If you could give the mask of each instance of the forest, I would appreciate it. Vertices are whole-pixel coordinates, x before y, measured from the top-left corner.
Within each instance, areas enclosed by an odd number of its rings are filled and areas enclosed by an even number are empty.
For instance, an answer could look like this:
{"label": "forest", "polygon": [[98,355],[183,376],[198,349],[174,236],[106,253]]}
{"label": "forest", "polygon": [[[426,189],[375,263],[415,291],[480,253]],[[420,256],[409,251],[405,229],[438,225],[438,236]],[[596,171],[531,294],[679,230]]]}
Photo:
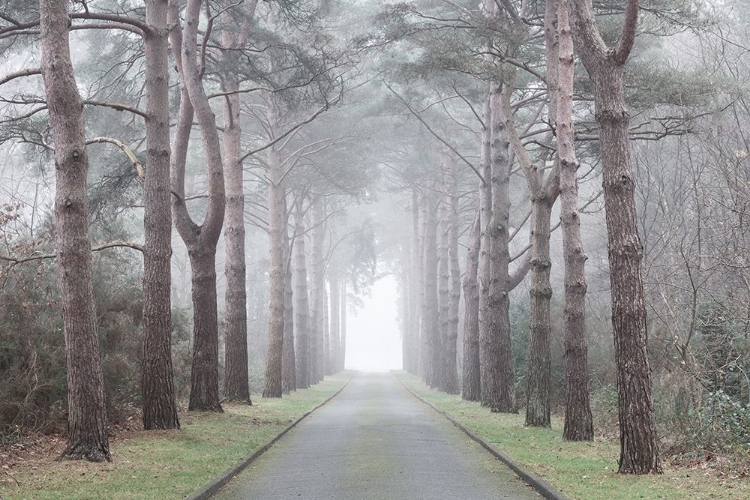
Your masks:
{"label": "forest", "polygon": [[562,420],[562,441],[612,440],[618,443],[617,472],[637,475],[697,464],[743,478],[750,474],[750,245],[745,225],[750,215],[750,4],[742,0],[75,0],[0,1],[0,450],[33,435],[65,437],[62,458],[110,462],[110,429],[137,420],[139,429],[180,429],[180,418],[193,411],[222,413],[228,404],[252,405],[308,388],[346,369],[347,314],[367,307],[371,287],[381,279],[395,279],[404,370],[442,392],[480,403],[488,414],[521,414],[528,428],[550,428],[554,419]]}

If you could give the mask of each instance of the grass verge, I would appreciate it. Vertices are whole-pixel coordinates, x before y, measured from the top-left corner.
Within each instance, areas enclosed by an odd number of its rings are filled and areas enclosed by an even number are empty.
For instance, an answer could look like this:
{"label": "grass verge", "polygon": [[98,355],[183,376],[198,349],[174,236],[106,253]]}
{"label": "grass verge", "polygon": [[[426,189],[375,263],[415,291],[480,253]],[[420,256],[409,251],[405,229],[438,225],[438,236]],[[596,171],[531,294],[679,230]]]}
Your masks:
{"label": "grass verge", "polygon": [[330,377],[309,389],[301,390],[281,399],[256,399],[253,406],[226,404],[224,414],[189,412],[180,415],[182,429],[178,431],[141,431],[128,433],[111,440],[112,463],[96,464],[78,461],[54,462],[54,455],[38,460],[31,460],[0,472],[0,499],[108,499],[119,500],[183,498],[261,447],[298,418],[324,401],[342,387],[352,377],[350,372]]}
{"label": "grass verge", "polygon": [[492,414],[478,403],[463,401],[460,396],[446,394],[429,388],[418,378],[403,372],[394,372],[395,376],[419,395],[450,415],[480,437],[511,457],[516,462],[547,481],[568,498],[584,500],[596,499],[619,500],[646,499],[731,499],[750,498],[750,478],[718,474],[715,470],[704,468],[679,468],[664,464],[664,474],[639,476],[617,474],[618,442],[598,439],[593,442],[566,442],[562,440],[562,421],[553,418],[552,429],[529,428],[524,426],[523,414]]}

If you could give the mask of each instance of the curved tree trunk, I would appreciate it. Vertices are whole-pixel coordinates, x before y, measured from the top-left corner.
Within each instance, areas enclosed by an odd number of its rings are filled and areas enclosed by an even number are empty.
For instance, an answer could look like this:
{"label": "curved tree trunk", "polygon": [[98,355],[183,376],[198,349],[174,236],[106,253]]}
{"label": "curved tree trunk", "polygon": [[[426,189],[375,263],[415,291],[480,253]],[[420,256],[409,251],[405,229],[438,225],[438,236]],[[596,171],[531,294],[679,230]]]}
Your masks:
{"label": "curved tree trunk", "polygon": [[565,274],[565,307],[564,326],[566,366],[564,440],[575,441],[590,441],[594,438],[592,413],[590,408],[585,315],[585,298],[586,294],[585,263],[587,258],[584,252],[580,231],[580,219],[578,211],[578,193],[577,172],[579,165],[573,144],[574,132],[572,115],[574,72],[573,38],[570,29],[568,0],[558,0],[559,78],[559,90],[557,112],[557,124],[558,154],[560,165],[561,212]]}
{"label": "curved tree trunk", "polygon": [[[215,119],[203,87],[197,62],[197,40],[201,0],[188,0],[185,15],[184,38],[180,27],[179,2],[170,2],[169,23],[173,26],[170,32],[170,41],[173,48],[181,47],[179,51],[174,51],[175,61],[181,75],[180,83],[181,99],[171,162],[172,172],[172,207],[175,224],[181,237],[187,246],[191,264],[194,325],[194,345],[189,410],[222,411],[219,398],[218,381],[218,335],[215,260],[217,243],[222,229],[225,209],[225,195],[221,149]],[[208,172],[208,208],[202,225],[195,224],[190,217],[185,202],[184,176],[188,144],[194,114],[199,124]]]}
{"label": "curved tree trunk", "polygon": [[621,449],[619,473],[653,473],[661,471],[651,394],[650,370],[647,347],[646,308],[641,271],[643,250],[638,233],[634,195],[635,186],[632,170],[628,130],[629,114],[625,106],[623,72],[634,42],[639,6],[638,0],[627,0],[623,27],[618,47],[612,50],[605,44],[597,29],[590,0],[574,0],[572,4],[574,15],[574,35],[578,52],[594,84],[594,97],[597,121],[599,125],[611,284],[612,316],[617,380]]}
{"label": "curved tree trunk", "polygon": [[68,33],[69,21],[66,0],[40,0],[41,68],[54,141],[56,176],[55,209],[57,262],[59,270],[66,354],[68,409],[68,443],[60,458],[100,461],[110,460],[107,429],[107,418],[92,281],[91,254],[88,232],[88,208],[86,188],[88,165],[84,127],[83,104],[79,95],[70,57]]}
{"label": "curved tree trunk", "polygon": [[144,183],[144,219],[143,336],[141,375],[141,386],[143,405],[143,425],[145,430],[180,428],[175,399],[171,350],[171,238],[172,230],[170,200],[170,156],[168,36],[167,26],[168,0],[147,0],[146,5],[146,21],[151,30],[145,34],[145,80],[147,104],[146,134],[147,146],[147,166]]}

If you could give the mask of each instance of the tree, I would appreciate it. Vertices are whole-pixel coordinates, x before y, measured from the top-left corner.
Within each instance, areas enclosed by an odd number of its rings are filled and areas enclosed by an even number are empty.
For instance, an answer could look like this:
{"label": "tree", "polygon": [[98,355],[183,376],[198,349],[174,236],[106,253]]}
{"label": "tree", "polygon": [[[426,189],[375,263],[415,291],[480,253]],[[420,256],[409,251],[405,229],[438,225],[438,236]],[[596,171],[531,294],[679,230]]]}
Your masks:
{"label": "tree", "polygon": [[621,473],[657,473],[661,471],[651,394],[651,380],[647,346],[646,309],[641,272],[643,250],[638,233],[634,195],[634,187],[628,131],[629,115],[625,106],[623,69],[634,44],[639,7],[639,0],[628,0],[617,48],[608,47],[598,30],[590,0],[572,0],[573,36],[578,53],[593,82],[597,121],[599,125],[611,284],[612,318],[617,374],[618,400],[621,449],[619,467]]}
{"label": "tree", "polygon": [[[180,107],[174,140],[171,170],[173,215],[178,232],[187,246],[192,272],[192,293],[194,328],[193,362],[191,372],[190,410],[222,411],[219,397],[218,378],[218,321],[215,260],[218,240],[220,236],[225,212],[225,194],[221,148],[214,116],[202,83],[202,72],[197,64],[199,56],[197,39],[202,0],[188,0],[185,12],[184,37],[179,16],[179,0],[171,0],[169,13],[170,31],[170,40],[177,67],[180,74]],[[194,115],[199,123],[208,173],[208,208],[201,226],[195,223],[188,212],[185,196],[185,166]]]}
{"label": "tree", "polygon": [[40,0],[41,70],[55,145],[56,183],[55,207],[57,252],[63,310],[68,390],[68,443],[60,458],[83,459],[96,462],[110,460],[106,410],[94,297],[91,276],[91,252],[88,231],[88,208],[86,188],[88,165],[82,103],[78,90],[71,62],[68,36],[69,18],[65,0]]}
{"label": "tree", "polygon": [[[245,251],[244,190],[242,157],[240,105],[240,86],[237,70],[238,50],[244,48],[250,35],[250,23],[255,13],[258,0],[248,0],[242,5],[232,5],[229,0],[224,0],[222,4],[223,13],[221,17],[224,24],[221,39],[223,62],[222,80],[224,93],[223,110],[224,122],[223,139],[226,183],[225,236],[226,257],[225,272],[226,279],[225,344],[225,398],[252,404],[250,399],[248,369],[246,277]],[[238,13],[231,7],[242,7]],[[239,26],[235,25],[234,19],[238,19]]]}
{"label": "tree", "polygon": [[580,219],[578,211],[578,189],[577,172],[579,165],[573,144],[574,132],[572,115],[574,71],[573,39],[570,28],[568,0],[548,0],[548,10],[556,7],[557,19],[558,54],[559,60],[556,129],[560,167],[561,216],[563,231],[564,282],[565,294],[564,326],[566,366],[565,401],[565,417],[563,439],[573,441],[593,441],[593,420],[590,407],[585,314],[585,296],[586,292],[585,265],[586,259],[580,233]]}
{"label": "tree", "polygon": [[168,0],[148,0],[146,4],[146,22],[150,29],[144,33],[147,106],[146,115],[147,169],[144,181],[144,262],[143,289],[144,298],[143,319],[143,337],[141,386],[143,405],[143,429],[164,429],[179,428],[174,389],[171,349],[171,253],[170,164],[168,35],[167,26]]}

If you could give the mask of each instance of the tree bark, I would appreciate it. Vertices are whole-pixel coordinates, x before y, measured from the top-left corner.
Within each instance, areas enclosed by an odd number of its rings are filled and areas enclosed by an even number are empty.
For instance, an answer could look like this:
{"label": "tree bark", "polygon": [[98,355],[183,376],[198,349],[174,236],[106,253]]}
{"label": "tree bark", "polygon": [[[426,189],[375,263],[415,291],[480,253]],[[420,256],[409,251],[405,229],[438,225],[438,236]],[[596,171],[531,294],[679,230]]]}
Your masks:
{"label": "tree bark", "polygon": [[342,370],[346,370],[346,348],[347,326],[347,301],[346,280],[345,276],[340,280],[341,286],[341,318],[340,322],[341,348],[340,360]]}
{"label": "tree bark", "polygon": [[[481,172],[484,182],[480,187],[480,241],[478,269],[479,304],[478,319],[480,331],[479,336],[480,385],[482,406],[487,406],[489,402],[490,376],[490,367],[489,348],[492,335],[489,318],[490,310],[489,306],[490,260],[490,239],[489,222],[492,214],[491,153],[491,130],[492,112],[490,104],[490,92],[487,93],[483,106],[484,127],[482,133],[481,158]],[[490,84],[489,89],[493,88]]]}
{"label": "tree bark", "polygon": [[410,305],[410,330],[411,348],[410,373],[417,375],[420,373],[420,289],[420,236],[419,197],[416,189],[412,189],[412,227],[411,250],[411,260],[409,281],[410,295],[409,299]]}
{"label": "tree bark", "polygon": [[323,253],[322,248],[324,232],[324,226],[321,202],[319,198],[312,202],[312,238],[310,295],[311,299],[311,355],[310,359],[311,377],[311,383],[315,384],[322,380],[324,375],[324,333],[322,329],[322,309],[323,295],[321,289],[323,285]]}
{"label": "tree bark", "polygon": [[342,370],[340,356],[341,351],[340,328],[340,322],[341,314],[340,307],[341,303],[338,262],[333,259],[329,265],[330,301],[330,330],[333,374]]}
{"label": "tree bark", "polygon": [[[244,208],[244,189],[242,164],[240,160],[241,154],[240,100],[239,94],[231,94],[224,99],[224,148],[226,180],[226,226],[224,230],[226,254],[225,273],[226,281],[225,304],[225,380],[224,395],[226,399],[251,404],[249,388],[247,334],[247,313]],[[224,81],[224,92],[236,92],[239,88],[239,84],[234,78],[230,77]]]}
{"label": "tree bark", "polygon": [[652,403],[650,371],[647,348],[646,307],[641,272],[643,250],[637,230],[633,177],[628,134],[629,116],[625,106],[623,71],[634,42],[639,6],[638,0],[627,0],[620,41],[616,49],[608,48],[597,29],[590,0],[573,0],[574,26],[574,39],[582,61],[593,81],[596,116],[599,125],[611,284],[613,330],[617,371],[618,402],[621,446],[619,473],[661,473]]}
{"label": "tree bark", "polygon": [[110,459],[107,429],[107,419],[92,280],[91,254],[88,230],[88,208],[86,186],[88,167],[82,102],[78,90],[71,62],[68,36],[69,22],[66,0],[40,0],[41,68],[54,141],[56,176],[55,210],[57,263],[59,270],[66,353],[68,409],[68,443],[60,458],[69,459],[84,459],[98,462]]}
{"label": "tree bark", "polygon": [[175,398],[171,352],[171,239],[172,229],[170,203],[170,158],[168,33],[167,28],[168,0],[147,0],[146,5],[146,21],[150,29],[144,34],[145,56],[145,83],[147,103],[146,133],[147,149],[147,162],[144,183],[144,217],[143,334],[141,384],[144,430],[180,428]]}
{"label": "tree bark", "polygon": [[457,349],[461,284],[461,274],[458,255],[459,235],[458,221],[459,203],[457,179],[457,168],[455,159],[449,157],[450,163],[450,170],[448,176],[448,192],[450,204],[448,210],[448,255],[450,266],[450,289],[447,336],[445,349],[446,357],[444,390],[450,394],[459,394],[457,359]]}
{"label": "tree bark", "polygon": [[[225,207],[225,194],[221,150],[215,118],[202,85],[201,75],[197,65],[197,38],[201,0],[189,0],[185,12],[185,28],[183,37],[179,20],[179,2],[172,0],[170,4],[169,23],[174,26],[170,31],[171,47],[181,49],[175,52],[175,62],[181,75],[180,84],[181,95],[180,108],[173,146],[173,154],[171,159],[172,177],[172,212],[178,232],[188,248],[192,271],[192,285],[194,328],[193,360],[191,372],[190,410],[222,411],[219,398],[218,381],[218,335],[215,262],[217,242],[222,229]],[[188,144],[194,114],[198,121],[203,139],[203,145],[208,171],[208,209],[202,224],[198,225],[193,222],[186,208],[184,178]]]}
{"label": "tree bark", "polygon": [[311,383],[309,366],[310,354],[310,343],[309,320],[310,310],[308,294],[305,243],[304,212],[302,208],[302,202],[300,198],[295,211],[295,232],[297,236],[294,245],[294,273],[295,291],[294,295],[296,300],[295,312],[297,384],[298,388],[309,388]]}
{"label": "tree bark", "polygon": [[282,397],[282,366],[284,327],[284,312],[285,250],[285,233],[287,229],[284,217],[284,189],[281,183],[283,174],[278,150],[274,146],[269,150],[268,163],[268,199],[269,221],[270,255],[270,280],[268,331],[268,343],[266,360],[265,383],[263,397],[276,398]]}
{"label": "tree bark", "polygon": [[[284,324],[283,342],[282,363],[282,391],[287,394],[297,390],[295,345],[294,338],[294,320],[292,272],[291,261],[293,253],[293,246],[294,242],[288,237],[289,213],[286,203],[284,203],[284,224],[285,228],[283,232],[284,240]],[[295,232],[295,242],[297,240]]]}
{"label": "tree bark", "polygon": [[331,363],[331,345],[330,341],[328,293],[326,285],[325,274],[324,272],[323,280],[321,287],[322,298],[321,305],[321,327],[323,332],[324,366],[323,372],[325,376],[329,376],[333,374]]}
{"label": "tree bark", "polygon": [[[434,360],[437,364],[435,386],[441,390],[447,393],[449,354],[450,349],[448,345],[450,317],[449,313],[450,305],[450,264],[449,260],[450,228],[449,222],[450,216],[450,207],[446,192],[439,196],[438,221],[438,267],[437,271],[438,299],[439,335],[435,344],[435,355]],[[442,180],[440,187],[446,191],[447,183],[446,162],[441,158]],[[455,348],[453,352],[455,364]],[[447,156],[441,153],[442,157]]]}
{"label": "tree bark", "polygon": [[424,194],[424,236],[423,247],[424,269],[424,332],[426,344],[426,350],[425,382],[431,387],[437,387],[439,382],[440,367],[441,363],[438,279],[437,213],[438,205],[437,196],[431,191]]}
{"label": "tree bark", "polygon": [[466,271],[463,281],[465,311],[464,318],[462,398],[469,401],[479,401],[481,397],[479,351],[479,293],[478,274],[481,216],[478,209],[471,230],[470,241],[466,259]]}
{"label": "tree bark", "polygon": [[[487,315],[489,334],[485,347],[489,368],[488,373],[489,377],[485,403],[492,412],[516,413],[514,372],[512,362],[512,352],[509,313],[509,303],[510,281],[509,270],[510,258],[508,246],[509,240],[509,220],[510,204],[509,185],[511,168],[508,136],[502,102],[504,98],[503,93],[511,91],[511,87],[495,82],[490,98],[491,116],[491,159],[492,209],[489,223],[490,253],[490,272],[488,310]],[[482,387],[486,383],[482,379]]]}
{"label": "tree bark", "polygon": [[563,240],[565,304],[564,319],[565,356],[566,362],[564,441],[590,441],[594,438],[592,413],[590,408],[585,315],[585,299],[586,295],[585,262],[587,258],[584,252],[580,231],[580,219],[578,211],[578,194],[577,171],[579,166],[574,147],[574,131],[572,114],[574,75],[574,65],[573,40],[570,28],[568,0],[557,0],[559,57],[559,88],[556,126],[560,169],[561,213]]}

